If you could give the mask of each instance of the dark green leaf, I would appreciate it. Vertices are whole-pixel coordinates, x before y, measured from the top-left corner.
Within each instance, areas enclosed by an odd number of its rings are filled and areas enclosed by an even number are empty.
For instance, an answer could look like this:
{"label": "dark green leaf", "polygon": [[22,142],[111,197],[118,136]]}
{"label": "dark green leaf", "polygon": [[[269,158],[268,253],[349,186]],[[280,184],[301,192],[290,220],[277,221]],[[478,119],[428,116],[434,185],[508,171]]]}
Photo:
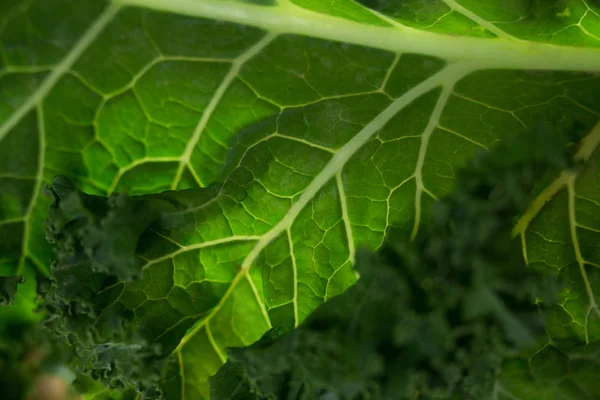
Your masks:
{"label": "dark green leaf", "polygon": [[8,277],[0,277],[0,306],[9,305],[13,303],[13,298],[16,293],[18,288],[18,284],[24,282],[24,276],[10,276]]}
{"label": "dark green leaf", "polygon": [[[479,156],[457,174],[456,192],[434,206],[431,224],[424,235],[414,243],[409,243],[393,233],[376,255],[363,252],[356,262],[361,278],[355,286],[316,309],[298,329],[278,337],[266,337],[250,347],[230,349],[228,361],[211,380],[211,399],[231,399],[231,387],[237,387],[249,398],[291,400],[327,399],[489,399],[496,393],[503,360],[535,347],[544,333],[542,306],[554,304],[557,290],[554,278],[527,268],[522,260],[519,245],[511,239],[512,222],[526,206],[536,179],[548,169],[568,169],[565,146],[553,131],[542,126],[529,133],[508,140]],[[536,360],[535,383],[547,379],[554,372],[554,379],[562,380],[568,371],[559,369],[560,361]]]}

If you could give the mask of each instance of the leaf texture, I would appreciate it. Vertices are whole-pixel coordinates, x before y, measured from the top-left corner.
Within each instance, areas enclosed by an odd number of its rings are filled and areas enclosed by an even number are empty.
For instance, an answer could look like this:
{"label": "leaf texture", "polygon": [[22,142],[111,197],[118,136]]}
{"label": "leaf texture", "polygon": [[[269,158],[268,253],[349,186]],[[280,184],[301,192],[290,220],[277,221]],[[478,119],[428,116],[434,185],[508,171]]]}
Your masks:
{"label": "leaf texture", "polygon": [[[352,266],[358,246],[374,250],[382,244],[387,228],[395,227],[407,238],[416,237],[429,219],[430,204],[453,191],[456,171],[476,154],[510,134],[522,132],[542,120],[558,126],[576,126],[573,141],[582,140],[587,170],[540,181],[539,196],[518,226],[528,264],[556,271],[566,284],[551,324],[551,337],[593,342],[598,336],[598,229],[595,216],[599,201],[597,170],[600,104],[598,5],[588,0],[537,2],[514,0],[499,8],[496,1],[309,1],[123,0],[112,2],[82,0],[65,7],[64,0],[11,0],[0,4],[0,276],[48,274],[53,255],[44,233],[44,221],[53,198],[41,195],[43,184],[50,184],[56,175],[65,175],[84,192],[101,197],[125,190],[132,195],[205,187],[193,200],[177,199],[188,208],[180,222],[190,229],[177,235],[158,229],[143,239],[153,244],[139,250],[144,272],[142,280],[116,285],[102,294],[152,327],[149,332],[174,348],[175,369],[169,372],[169,399],[199,399],[208,395],[207,380],[225,360],[226,348],[254,343],[273,326],[296,327],[319,305],[342,292],[356,281]],[[13,306],[2,309],[0,318],[8,318],[11,307],[31,308],[34,279],[27,279]]]}

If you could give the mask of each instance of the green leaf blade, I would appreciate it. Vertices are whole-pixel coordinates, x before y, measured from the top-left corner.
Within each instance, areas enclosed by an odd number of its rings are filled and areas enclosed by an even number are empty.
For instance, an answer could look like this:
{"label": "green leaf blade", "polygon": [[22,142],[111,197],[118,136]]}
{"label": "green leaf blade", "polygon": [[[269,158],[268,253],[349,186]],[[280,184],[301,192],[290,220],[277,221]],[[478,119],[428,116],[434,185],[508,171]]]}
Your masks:
{"label": "green leaf blade", "polygon": [[[596,72],[600,66],[595,33],[596,5],[572,1],[571,16],[554,18],[551,31],[539,33],[551,15],[544,11],[537,18],[515,21],[525,15],[520,1],[495,9],[492,2],[437,2],[435,12],[422,8],[425,18],[375,7],[375,13],[353,2],[283,2],[267,5],[243,2],[144,1],[142,9],[137,2],[81,2],[60,21],[40,22],[39,33],[24,33],[15,21],[30,17],[36,21],[50,9],[61,9],[60,1],[11,4],[0,19],[2,47],[10,53],[0,64],[0,275],[46,273],[53,257],[42,228],[51,199],[39,195],[43,183],[50,183],[56,174],[66,175],[84,192],[103,196],[125,190],[136,196],[174,189],[207,189],[169,194],[165,197],[194,211],[171,216],[169,228],[145,233],[138,254],[145,262],[145,279],[126,288],[120,284],[97,300],[132,311],[151,326],[149,333],[181,354],[181,385],[173,383],[174,398],[207,394],[206,379],[219,367],[228,346],[252,343],[272,325],[290,328],[306,318],[318,305],[342,292],[356,280],[351,268],[357,247],[379,248],[390,225],[416,237],[429,218],[429,205],[453,190],[455,170],[508,134],[522,131],[541,120],[578,125],[576,136],[586,135],[598,120],[600,81]],[[567,231],[556,233],[559,242],[545,244],[526,232],[530,264],[560,266],[571,293],[564,293],[564,311],[558,310],[555,337],[596,338],[598,325],[593,312],[586,317],[589,295]],[[593,165],[574,184],[576,220],[592,229],[576,228],[588,284],[597,292],[596,208],[598,183]],[[534,222],[544,230],[563,229],[569,202],[563,191]],[[447,13],[451,3],[458,4],[519,40],[503,37],[458,10]],[[26,44],[33,34],[38,41],[31,51]],[[60,31],[60,27],[72,20],[72,31]]]}

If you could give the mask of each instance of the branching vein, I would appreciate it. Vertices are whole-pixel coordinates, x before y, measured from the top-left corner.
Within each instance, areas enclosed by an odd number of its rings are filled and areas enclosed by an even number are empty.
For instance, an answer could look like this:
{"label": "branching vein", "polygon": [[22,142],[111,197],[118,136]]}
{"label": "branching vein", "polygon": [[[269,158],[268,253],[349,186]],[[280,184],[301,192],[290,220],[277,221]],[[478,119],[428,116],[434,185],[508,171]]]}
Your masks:
{"label": "branching vein", "polygon": [[[207,107],[204,111],[182,156],[181,157],[179,166],[173,183],[171,189],[176,189],[182,176],[184,169],[189,163],[194,150],[200,139],[215,109],[216,109],[222,98],[233,81],[238,75],[242,66],[249,60],[263,50],[268,44],[272,42],[276,35],[271,33],[266,35],[244,53],[234,60],[230,69],[212,97]],[[203,186],[207,182],[202,182]]]}
{"label": "branching vein", "polygon": [[101,14],[64,58],[44,80],[43,82],[11,116],[0,127],[0,141],[21,121],[23,117],[35,107],[50,91],[58,81],[72,66],[105,28],[113,19],[121,7],[120,4],[113,3]]}

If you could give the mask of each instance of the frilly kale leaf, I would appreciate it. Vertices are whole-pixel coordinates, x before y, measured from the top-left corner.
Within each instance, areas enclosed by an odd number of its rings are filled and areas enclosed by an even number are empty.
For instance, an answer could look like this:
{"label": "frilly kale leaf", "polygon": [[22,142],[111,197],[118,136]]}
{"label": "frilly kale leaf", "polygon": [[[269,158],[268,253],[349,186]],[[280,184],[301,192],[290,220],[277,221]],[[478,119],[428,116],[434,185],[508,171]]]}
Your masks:
{"label": "frilly kale leaf", "polygon": [[94,272],[106,276],[113,276],[120,281],[127,281],[140,277],[142,261],[136,257],[135,252],[141,234],[160,217],[160,210],[169,204],[152,197],[132,198],[123,193],[113,195],[108,198],[81,193],[66,177],[57,176],[52,185],[45,192],[53,197],[54,201],[50,208],[49,215],[46,226],[46,237],[49,242],[54,244],[58,263],[61,267],[67,269],[74,265],[84,264]]}
{"label": "frilly kale leaf", "polygon": [[457,175],[455,193],[435,205],[429,230],[413,243],[407,243],[392,231],[387,241],[377,253],[360,252],[355,265],[361,277],[355,286],[316,309],[298,329],[281,335],[275,329],[251,347],[229,349],[227,362],[211,380],[211,399],[268,399],[291,400],[337,399],[443,399],[480,400],[490,397],[503,360],[533,345],[544,332],[542,306],[553,303],[558,289],[555,278],[525,267],[518,244],[511,239],[511,230],[518,215],[526,207],[536,178],[550,169],[569,168],[565,142],[548,127],[541,126],[527,134],[507,140],[477,157]]}
{"label": "frilly kale leaf", "polygon": [[159,196],[134,198],[121,193],[107,198],[83,194],[66,178],[58,176],[46,192],[55,199],[50,209],[46,232],[48,241],[54,245],[57,260],[52,264],[50,281],[40,283],[45,299],[43,306],[47,316],[43,322],[51,333],[73,349],[69,364],[79,374],[86,375],[103,383],[106,387],[121,390],[133,387],[147,399],[161,398],[160,379],[168,361],[162,347],[144,335],[144,323],[134,319],[133,313],[118,306],[107,307],[112,300],[103,298],[102,291],[117,283],[127,283],[142,276],[142,261],[136,257],[136,250],[141,234],[160,218],[161,213],[173,209],[173,205]]}
{"label": "frilly kale leaf", "polygon": [[24,282],[24,276],[8,276],[6,277],[0,277],[0,306],[11,305],[13,302],[13,298],[17,291],[18,284]]}

